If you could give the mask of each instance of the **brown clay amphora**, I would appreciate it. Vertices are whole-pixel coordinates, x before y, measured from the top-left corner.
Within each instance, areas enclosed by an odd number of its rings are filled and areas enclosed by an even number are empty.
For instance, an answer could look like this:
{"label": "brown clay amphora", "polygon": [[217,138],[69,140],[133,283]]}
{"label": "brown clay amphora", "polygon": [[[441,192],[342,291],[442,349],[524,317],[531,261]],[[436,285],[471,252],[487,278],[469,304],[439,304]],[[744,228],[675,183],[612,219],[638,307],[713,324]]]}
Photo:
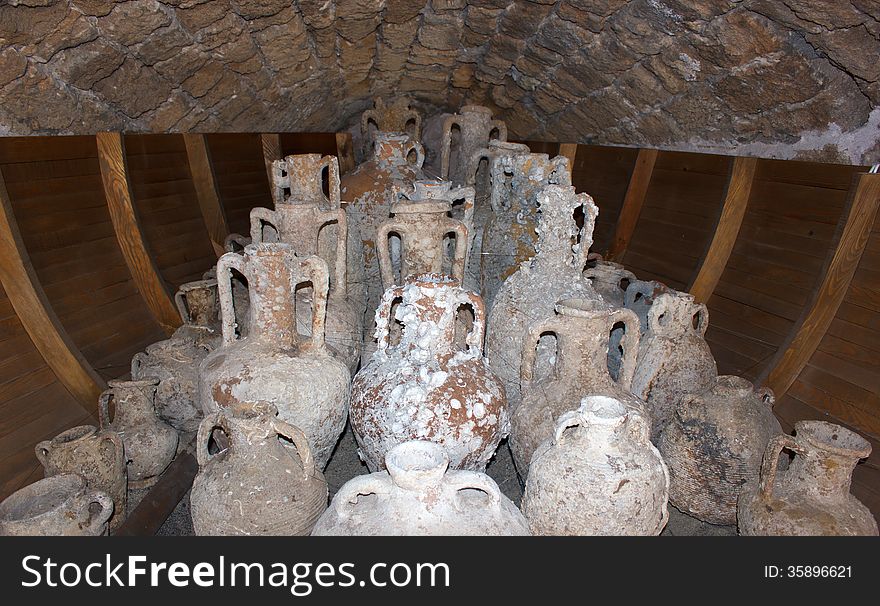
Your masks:
{"label": "brown clay amphora", "polygon": [[422,118],[419,112],[411,107],[411,101],[406,97],[395,97],[386,102],[385,98],[377,97],[373,100],[374,106],[361,114],[361,127],[362,147],[367,152],[371,149],[375,141],[384,134],[393,133],[400,133],[408,135],[415,141],[419,141],[421,137]]}
{"label": "brown clay amphora", "polygon": [[[328,487],[312,456],[308,440],[302,431],[276,417],[274,407],[269,406],[269,411],[256,410],[236,416],[226,412],[215,413],[206,417],[199,429],[196,445],[200,470],[194,481],[190,498],[193,526],[196,534],[202,536],[257,536],[266,535],[301,536],[309,534],[318,518],[327,507]],[[215,455],[210,454],[208,445],[214,429],[220,429],[227,437],[228,448]],[[278,437],[291,441],[295,448],[284,447]]]}
{"label": "brown clay amphora", "polygon": [[122,439],[113,431],[99,431],[95,426],[83,425],[66,430],[52,439],[38,443],[35,448],[35,453],[44,470],[44,476],[49,477],[64,474],[77,474],[85,480],[87,488],[107,493],[113,499],[113,512],[109,522],[111,531],[116,530],[126,518],[127,492],[127,471]]}
{"label": "brown clay amphora", "polygon": [[45,478],[22,488],[5,499],[0,505],[0,536],[96,536],[107,535],[108,521],[113,511],[113,500],[107,493],[87,488],[85,480],[77,474],[62,474]]}
{"label": "brown clay amphora", "polygon": [[[156,394],[159,382],[156,377],[130,381],[112,380],[108,382],[109,388],[100,395],[98,403],[100,429],[114,431],[122,439],[125,453],[129,486],[133,488],[145,488],[153,485],[173,460],[177,451],[179,436],[176,430],[160,418],[156,409]],[[110,416],[110,402],[114,404],[114,416]]]}
{"label": "brown clay amphora", "polygon": [[[322,257],[332,269],[336,264],[336,257],[340,250],[338,236],[343,226],[335,217],[331,217],[329,213],[340,210],[346,202],[341,199],[338,159],[334,156],[314,154],[290,155],[272,163],[272,190],[275,210],[279,211],[288,206],[304,206],[310,209],[315,204],[318,211],[325,211],[329,220],[318,227],[318,242],[315,254]],[[345,221],[345,290],[347,297],[362,313],[365,300],[363,249],[362,239],[356,225],[351,221]],[[276,227],[275,231],[270,227],[263,232],[263,236],[259,241],[282,241],[299,245],[297,234],[287,233],[281,239]],[[335,271],[331,276],[331,291],[335,285]],[[325,170],[328,193],[323,190]]]}
{"label": "brown clay amphora", "polygon": [[533,535],[610,535],[651,536],[660,534],[668,520],[669,474],[661,456],[649,439],[650,425],[646,419],[615,399],[603,396],[591,396],[583,399],[581,406],[559,418],[552,433],[539,447],[533,457],[523,499],[523,509]]}
{"label": "brown clay amphora", "polygon": [[[782,434],[771,439],[765,451],[759,481],[752,482],[743,489],[738,501],[737,518],[739,532],[744,535],[761,536],[878,536],[878,526],[870,510],[850,493],[851,477],[856,464],[871,453],[870,443],[859,435],[841,426],[821,421],[800,421],[795,424],[795,436]],[[777,474],[780,455],[784,449],[793,452],[794,457],[786,471]]]}
{"label": "brown clay amphora", "polygon": [[468,171],[472,164],[472,159],[477,152],[487,148],[491,140],[507,141],[507,127],[503,121],[493,119],[491,108],[475,105],[465,105],[457,113],[450,116],[444,121],[442,133],[441,166],[441,178],[449,180],[457,186],[468,184]]}
{"label": "brown clay amphora", "polygon": [[648,314],[648,328],[641,341],[632,387],[633,393],[648,403],[652,418],[652,438],[657,440],[684,395],[688,393],[700,393],[711,388],[715,383],[717,375],[716,363],[704,338],[708,323],[708,311],[705,305],[695,303],[693,296],[687,293],[674,291],[656,296]]}
{"label": "brown clay amphora", "polygon": [[[321,165],[336,166],[336,159],[328,156],[323,161],[316,153],[309,157],[289,156],[284,162],[285,169],[281,171],[278,160],[274,165],[275,173],[283,173],[291,193],[283,202],[276,202],[276,209],[255,208],[250,212],[252,242],[263,243],[266,228],[270,228],[277,236],[277,241],[291,245],[297,257],[321,256],[332,270],[326,308],[325,338],[328,348],[334,356],[346,365],[353,376],[359,364],[362,332],[363,300],[358,300],[349,287],[348,278],[348,223],[346,213],[339,205],[337,170],[331,170],[331,183],[336,179],[337,187],[331,186],[331,198],[335,199],[335,204],[325,197],[321,188]],[[297,328],[299,333],[308,336],[310,332],[313,289],[307,286],[297,289]],[[331,225],[335,226],[332,255],[321,246],[322,233]],[[310,180],[304,175],[307,171],[312,176]],[[363,269],[362,263],[358,260],[358,269]],[[319,194],[325,203],[319,203]]]}
{"label": "brown clay amphora", "polygon": [[350,173],[341,178],[341,196],[349,202],[346,210],[350,228],[357,230],[362,240],[365,293],[365,307],[364,326],[370,326],[382,292],[377,247],[377,234],[379,226],[390,217],[391,207],[397,200],[399,192],[412,190],[414,182],[426,178],[420,167],[424,164],[424,149],[418,142],[403,134],[378,133],[372,156]]}
{"label": "brown clay amphora", "polygon": [[[522,477],[526,476],[535,449],[553,433],[558,418],[563,414],[577,408],[585,396],[600,395],[614,398],[635,413],[649,419],[645,404],[629,392],[639,345],[638,319],[632,311],[620,308],[614,309],[603,302],[592,299],[566,299],[556,305],[556,314],[532,324],[522,342],[522,358],[521,375],[522,401],[512,414],[510,446],[518,472]],[[537,349],[542,335],[550,333],[556,336],[555,360],[544,376],[536,375]],[[608,363],[611,333],[618,325],[623,329],[621,370],[617,379],[612,377]]]}
{"label": "brown clay amphora", "polygon": [[[200,367],[200,401],[205,414],[231,408],[233,414],[266,403],[275,405],[282,420],[302,429],[308,437],[316,463],[323,469],[345,425],[350,374],[346,366],[331,355],[323,340],[329,279],[327,265],[319,256],[297,258],[291,245],[282,243],[264,243],[247,245],[243,254],[227,253],[219,259],[217,269],[222,322],[223,345],[204,359]],[[250,303],[250,327],[245,337],[238,337],[234,325],[235,313],[230,275],[233,268],[247,278]],[[310,282],[313,288],[311,336],[307,337],[297,333],[296,286]]]}
{"label": "brown clay amphora", "polygon": [[527,523],[515,505],[501,493],[495,481],[482,472],[448,470],[449,458],[441,445],[425,441],[411,441],[397,445],[388,452],[385,459],[386,471],[358,476],[343,485],[313,531],[313,536],[520,536],[528,535]]}
{"label": "brown clay amphora", "polygon": [[782,429],[772,410],[774,396],[768,388],[756,389],[748,380],[735,376],[719,376],[711,389],[701,394],[688,394],[682,399],[662,433],[658,446],[669,468],[671,477],[670,500],[678,509],[703,521],[715,524],[732,525],[736,523],[737,498],[745,484],[758,478],[763,453],[770,439],[782,433]]}
{"label": "brown clay amphora", "polygon": [[[489,314],[486,351],[490,366],[503,382],[511,410],[515,410],[520,402],[520,372],[524,338],[530,325],[553,315],[556,301],[569,298],[600,299],[589,280],[583,276],[582,272],[592,239],[592,233],[598,209],[588,194],[576,194],[573,187],[553,186],[545,187],[538,197],[540,212],[537,229],[539,236],[536,252],[531,260],[522,264],[504,283]],[[546,369],[549,356],[548,343],[549,338],[545,338],[538,361],[539,373]],[[573,213],[582,208],[584,219],[583,227],[579,229]]]}
{"label": "brown clay amphora", "polygon": [[[351,396],[351,423],[361,457],[372,471],[383,469],[386,454],[393,446],[411,440],[429,440],[445,447],[452,468],[482,471],[509,430],[509,419],[502,385],[489,369],[482,353],[484,333],[484,313],[482,300],[476,294],[463,290],[456,279],[434,274],[412,277],[405,285],[391,288],[386,291],[377,314],[378,349],[369,364],[358,373],[353,382]],[[463,351],[455,345],[455,328],[457,312],[462,306],[470,306],[475,315],[474,328],[466,338],[467,350]],[[399,343],[392,345],[389,341],[389,326],[395,318],[404,325]],[[392,319],[392,303],[401,300]]]}
{"label": "brown clay amphora", "polygon": [[[495,297],[505,279],[515,272],[521,263],[533,257],[536,251],[536,225],[538,221],[538,197],[547,185],[571,186],[568,159],[559,155],[551,160],[547,154],[529,153],[527,146],[524,152],[521,146],[494,141],[485,153],[489,160],[491,214],[485,226],[481,243],[481,290],[489,310],[493,307]],[[475,223],[480,224],[479,207],[475,214]]]}

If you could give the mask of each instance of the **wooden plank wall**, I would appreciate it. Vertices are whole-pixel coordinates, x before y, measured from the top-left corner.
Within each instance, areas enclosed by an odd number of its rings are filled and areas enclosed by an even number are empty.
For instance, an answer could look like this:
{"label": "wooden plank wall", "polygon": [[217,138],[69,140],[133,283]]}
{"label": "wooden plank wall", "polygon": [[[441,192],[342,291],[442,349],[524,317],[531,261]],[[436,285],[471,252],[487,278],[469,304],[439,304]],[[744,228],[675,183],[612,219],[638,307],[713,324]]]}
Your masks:
{"label": "wooden plank wall", "polygon": [[852,176],[858,168],[800,162],[761,160],[758,164],[747,209],[737,241],[713,295],[708,302],[710,322],[707,338],[718,362],[720,372],[741,375],[753,380],[760,375],[789,334],[819,281],[846,199]]}
{"label": "wooden plank wall", "polygon": [[210,134],[207,138],[220,199],[226,214],[227,224],[231,233],[246,235],[250,233],[249,216],[251,208],[260,206],[272,208],[272,203],[263,155],[262,144],[259,135],[249,134]]}
{"label": "wooden plank wall", "polygon": [[622,258],[622,263],[641,279],[657,279],[675,289],[686,290],[712,237],[726,186],[731,159],[723,156],[674,152],[661,152],[657,157],[642,209],[630,242]]}
{"label": "wooden plank wall", "polygon": [[0,139],[0,164],[20,231],[38,277],[53,308],[75,344],[97,372],[107,380],[127,372],[131,356],[150,343],[163,338],[163,331],[153,319],[138,291],[119,248],[105,199],[97,157],[95,137],[72,137],[41,138],[33,142],[20,138]]}
{"label": "wooden plank wall", "polygon": [[188,165],[185,143],[182,135],[125,135],[125,148],[133,199],[137,208],[146,239],[162,277],[174,292],[180,284],[201,278],[203,272],[215,262],[216,258],[200,207]]}

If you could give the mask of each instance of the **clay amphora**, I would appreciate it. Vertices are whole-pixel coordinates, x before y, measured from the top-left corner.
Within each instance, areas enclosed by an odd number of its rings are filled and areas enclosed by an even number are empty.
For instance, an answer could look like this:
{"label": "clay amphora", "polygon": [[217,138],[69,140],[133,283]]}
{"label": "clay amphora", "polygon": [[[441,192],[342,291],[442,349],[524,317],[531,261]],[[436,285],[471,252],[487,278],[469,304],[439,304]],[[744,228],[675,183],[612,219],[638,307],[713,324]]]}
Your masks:
{"label": "clay amphora", "polygon": [[[519,382],[524,335],[532,324],[552,316],[557,301],[570,298],[601,299],[582,272],[592,239],[593,228],[598,209],[588,194],[576,194],[573,187],[547,186],[538,197],[541,208],[537,230],[539,235],[536,255],[529,261],[522,264],[504,283],[489,314],[487,333],[487,357],[491,367],[503,382],[511,409],[515,411],[521,399]],[[544,338],[543,349],[538,361],[539,375],[545,371],[550,354],[546,348],[552,340]],[[584,226],[579,230],[573,213],[579,208],[583,210]]]}
{"label": "clay amphora", "polygon": [[[338,179],[335,170],[331,170],[331,183],[336,180],[336,187],[331,186],[331,201],[325,197],[321,188],[321,165],[336,166],[336,159],[328,156],[323,160],[316,153],[309,157],[289,156],[284,162],[282,171],[280,160],[274,163],[275,174],[284,173],[284,180],[275,179],[276,189],[280,189],[279,184],[287,183],[291,193],[286,202],[276,202],[276,209],[255,208],[250,212],[252,242],[261,244],[267,227],[278,237],[271,239],[291,245],[297,257],[321,256],[332,270],[327,303],[325,337],[329,349],[334,356],[346,365],[352,375],[356,372],[360,359],[360,348],[362,336],[363,300],[358,300],[348,286],[348,223],[345,211],[339,206]],[[313,288],[306,286],[297,290],[297,329],[300,334],[310,335]],[[321,247],[322,234],[331,224],[335,226],[332,255]],[[300,189],[300,182],[308,181],[310,186]],[[362,271],[364,265],[357,259],[357,266]],[[303,175],[309,169],[310,179]],[[318,195],[326,203],[320,205]]]}
{"label": "clay amphora", "polygon": [[[137,380],[159,378],[156,394],[156,409],[159,417],[178,431],[187,434],[194,434],[203,416],[199,403],[198,386],[198,366],[213,348],[196,342],[191,338],[172,338],[148,345],[145,351],[134,354],[131,364],[131,378]],[[207,332],[211,329],[200,328]],[[193,333],[199,328],[193,327]]]}
{"label": "clay amphora", "polygon": [[652,438],[657,440],[684,395],[688,393],[700,393],[711,388],[715,383],[717,375],[716,363],[704,338],[708,323],[708,311],[705,305],[695,303],[691,294],[674,291],[656,297],[648,313],[648,329],[641,341],[632,387],[633,393],[648,403],[652,418]]}
{"label": "clay amphora", "polygon": [[[178,432],[170,425],[159,418],[156,408],[156,394],[159,380],[155,377],[130,381],[112,380],[108,382],[109,388],[99,396],[98,405],[100,429],[115,431],[123,441],[126,461],[129,486],[133,488],[145,488],[153,485],[175,457],[179,440]],[[114,403],[114,416],[110,417],[110,400]]]}
{"label": "clay amphora", "polygon": [[585,269],[583,273],[591,282],[597,293],[610,305],[614,307],[623,307],[625,303],[625,296],[628,285],[636,279],[635,275],[618,263],[602,260],[597,260]]}
{"label": "clay amphora", "polygon": [[[481,292],[486,300],[487,308],[491,310],[497,293],[505,279],[515,272],[521,263],[533,257],[536,251],[536,224],[538,220],[538,197],[545,187],[552,184],[565,187],[571,184],[567,158],[560,156],[550,159],[548,155],[531,153],[521,145],[493,142],[484,154],[489,160],[491,215],[485,225],[481,245]],[[475,218],[475,229],[479,229],[480,219],[478,206]]]}
{"label": "clay amphora", "polygon": [[368,155],[376,139],[386,133],[406,134],[416,141],[420,140],[421,136],[422,117],[419,112],[411,107],[411,101],[405,97],[396,97],[387,102],[381,96],[373,99],[374,107],[365,111],[361,116],[361,133],[364,155]]}
{"label": "clay amphora", "polygon": [[646,419],[615,399],[602,396],[591,396],[583,399],[580,408],[565,414],[558,421],[552,435],[540,445],[533,457],[523,499],[522,507],[533,535],[611,535],[650,536],[660,534],[668,520],[669,474],[662,457],[649,439],[650,425]]}
{"label": "clay amphora", "polygon": [[113,512],[113,500],[107,493],[87,488],[85,480],[77,474],[62,474],[48,477],[26,486],[7,497],[0,505],[0,536],[96,536],[107,535],[108,521]]}
{"label": "clay amphora", "polygon": [[[759,481],[750,482],[741,492],[738,503],[737,521],[740,534],[756,536],[878,536],[878,525],[869,509],[850,493],[851,477],[856,464],[871,453],[871,444],[859,435],[841,426],[821,421],[800,421],[795,424],[795,436],[783,434],[771,439],[764,454]],[[777,473],[780,455],[784,449],[795,453],[786,472]]]}
{"label": "clay amphora", "polygon": [[52,439],[38,443],[35,448],[35,454],[44,469],[44,476],[49,477],[65,474],[77,474],[85,480],[87,488],[107,493],[113,499],[113,510],[109,522],[111,531],[118,529],[125,519],[127,510],[127,472],[122,439],[113,431],[99,431],[95,426],[83,425],[66,430]]}
{"label": "clay amphora", "polygon": [[379,226],[390,217],[391,207],[397,200],[400,191],[412,191],[414,182],[426,178],[421,169],[424,159],[424,150],[418,142],[403,134],[378,133],[372,157],[341,179],[341,194],[349,203],[346,210],[350,228],[357,230],[362,240],[364,276],[364,283],[366,288],[364,326],[370,327],[382,291],[376,243]]}
{"label": "clay amphora", "polygon": [[640,322],[640,327],[643,337],[648,329],[648,313],[655,299],[660,295],[666,293],[675,292],[664,284],[658,281],[648,281],[635,279],[630,281],[626,288],[624,299],[624,307],[633,310],[639,318]]}
{"label": "clay amphora", "polygon": [[441,445],[425,441],[410,441],[395,446],[385,457],[385,471],[358,476],[343,485],[313,531],[313,536],[435,536],[448,535],[471,536],[528,536],[527,523],[515,505],[501,493],[494,480],[481,472],[448,470],[449,458]]}
{"label": "clay amphora", "polygon": [[736,524],[737,498],[744,485],[758,478],[763,453],[770,439],[783,432],[771,409],[775,400],[771,390],[764,388],[756,390],[748,380],[735,376],[719,376],[712,389],[701,394],[688,394],[681,401],[663,432],[658,447],[669,467],[671,479],[670,500],[679,510],[708,523],[730,525]]}
{"label": "clay amphora", "polygon": [[[265,243],[247,245],[243,255],[228,253],[221,257],[217,266],[222,325],[223,345],[204,359],[200,367],[200,401],[205,414],[231,408],[233,415],[263,403],[275,404],[282,420],[302,429],[308,437],[314,457],[320,469],[324,467],[345,425],[350,374],[344,364],[332,357],[324,342],[324,332],[329,281],[327,264],[319,257],[297,257],[292,246],[284,243]],[[235,313],[230,275],[233,268],[247,278],[250,301],[250,327],[246,337],[237,336],[234,325]],[[297,285],[311,283],[313,288],[311,337],[300,336],[296,327]]]}
{"label": "clay amphora", "polygon": [[[335,156],[314,154],[289,155],[282,160],[275,161],[272,166],[273,198],[276,212],[290,205],[308,208],[310,213],[313,204],[317,206],[317,211],[327,212],[327,221],[318,227],[318,242],[316,252],[332,269],[336,264],[336,257],[339,251],[338,236],[341,227],[335,216],[328,214],[340,209],[345,202],[341,200],[338,160]],[[362,239],[356,225],[347,220],[345,227],[345,288],[348,299],[363,312],[365,292]],[[262,242],[283,241],[297,245],[296,234],[287,233],[279,240],[277,230],[265,225]],[[324,193],[323,186],[325,169],[327,173],[328,194]],[[335,272],[331,276],[331,292],[335,286]]]}
{"label": "clay amphora", "polygon": [[[645,404],[629,392],[639,346],[638,320],[632,311],[620,308],[614,309],[603,302],[592,299],[566,299],[556,305],[557,313],[531,325],[522,344],[521,386],[522,390],[522,401],[512,414],[510,444],[517,470],[521,477],[526,477],[534,450],[552,434],[561,415],[577,408],[584,396],[597,395],[612,397],[634,412],[649,419]],[[541,336],[548,333],[554,334],[556,338],[555,360],[549,372],[542,376],[536,375],[535,369]],[[608,367],[610,335],[617,325],[623,328],[621,372],[618,379],[613,378]]]}
{"label": "clay amphora", "polygon": [[[386,291],[377,314],[378,349],[369,364],[359,372],[352,383],[351,400],[351,425],[358,444],[361,457],[372,471],[382,469],[387,452],[397,444],[416,439],[430,440],[445,446],[452,468],[482,471],[509,430],[509,419],[502,385],[489,369],[483,356],[484,310],[480,297],[461,288],[455,279],[434,274],[412,277],[404,286],[396,286]],[[473,329],[466,339],[467,351],[454,346],[457,310],[466,304],[472,308],[475,318]],[[397,345],[389,344],[389,326],[394,318],[403,324],[403,333]],[[392,320],[391,313],[392,303],[401,299]]]}
{"label": "clay amphora", "polygon": [[493,120],[491,108],[475,105],[464,105],[458,113],[451,115],[444,121],[442,135],[441,168],[441,178],[449,180],[456,185],[466,185],[470,177],[469,170],[472,164],[472,159],[476,153],[487,148],[491,140],[507,141],[507,127],[502,120]]}
{"label": "clay amphora", "polygon": [[[584,276],[590,279],[594,288],[604,301],[616,309],[624,306],[626,290],[629,284],[636,280],[636,276],[619,264],[599,258],[589,263],[584,272]],[[619,372],[621,358],[620,351],[620,342],[623,335],[622,327],[612,331],[609,352],[609,365],[612,375],[616,378]]]}
{"label": "clay amphora", "polygon": [[[472,187],[453,187],[450,181],[429,179],[414,182],[412,191],[400,191],[398,200],[392,208],[392,223],[397,218],[404,219],[408,218],[413,222],[419,220],[412,214],[417,211],[414,203],[429,205],[423,211],[428,215],[433,215],[436,219],[445,214],[467,227],[467,245],[464,250],[465,266],[470,264],[469,255],[473,252],[474,192]],[[450,257],[454,257],[459,243],[458,239],[451,236],[455,229],[444,235],[445,253]],[[445,271],[451,275],[460,276],[468,290],[479,291],[479,280],[468,281],[467,277],[463,272],[459,273],[447,267]],[[393,230],[391,242],[392,250],[392,260],[396,266],[400,263],[394,247],[400,248],[399,239],[395,242]],[[414,256],[424,247],[411,244],[409,257],[413,262]],[[435,236],[429,239],[431,251],[436,251]],[[440,271],[433,269],[421,271],[413,269],[410,274]],[[410,217],[399,217],[404,213]],[[444,225],[455,225],[446,221]],[[380,236],[379,245],[384,241]],[[430,265],[422,262],[423,266]],[[447,210],[440,211],[441,207]]]}
{"label": "clay amphora", "polygon": [[[307,438],[301,430],[277,418],[273,405],[235,416],[225,411],[207,416],[200,426],[196,443],[199,472],[194,481],[190,498],[192,519],[195,532],[198,536],[263,535],[302,536],[309,534],[318,518],[327,507],[328,487],[321,471],[316,467]],[[227,437],[228,448],[216,455],[209,454],[208,444],[214,429],[221,429]],[[290,440],[296,449],[285,447],[278,437]]]}

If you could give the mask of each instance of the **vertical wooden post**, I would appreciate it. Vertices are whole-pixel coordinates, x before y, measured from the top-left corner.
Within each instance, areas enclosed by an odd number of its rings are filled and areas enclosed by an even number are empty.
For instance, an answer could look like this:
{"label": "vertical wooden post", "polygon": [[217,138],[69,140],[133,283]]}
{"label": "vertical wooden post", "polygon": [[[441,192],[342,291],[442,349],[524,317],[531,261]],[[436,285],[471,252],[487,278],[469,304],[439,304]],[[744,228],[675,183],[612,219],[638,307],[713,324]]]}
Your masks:
{"label": "vertical wooden post", "polygon": [[271,192],[273,186],[272,169],[272,163],[276,160],[282,159],[282,150],[279,134],[262,134],[261,139],[264,161],[266,169],[269,186]]}
{"label": "vertical wooden post", "polygon": [[637,157],[617,222],[614,237],[606,257],[610,260],[619,260],[623,257],[636,226],[648,188],[658,154],[658,150],[646,149],[641,149]]}
{"label": "vertical wooden post", "polygon": [[339,168],[340,176],[354,170],[355,166],[354,152],[351,133],[347,132],[336,132],[337,155],[339,164]]}
{"label": "vertical wooden post", "polygon": [[225,253],[224,243],[229,231],[225,215],[219,195],[206,137],[202,134],[183,134],[186,147],[188,162],[199,205],[215,253],[218,257]]}
{"label": "vertical wooden post", "polygon": [[569,169],[573,174],[575,164],[576,156],[578,149],[578,144],[574,143],[562,143],[559,147],[558,154],[567,158],[569,162]]}
{"label": "vertical wooden post", "polygon": [[865,174],[860,175],[856,186],[852,189],[844,224],[828,267],[807,311],[793,329],[789,340],[781,348],[772,361],[766,383],[780,397],[787,391],[813,355],[835,316],[846,294],[868,241],[880,204],[880,174]]}
{"label": "vertical wooden post", "polygon": [[43,290],[21,237],[2,174],[0,172],[0,260],[0,281],[16,314],[37,350],[60,382],[87,411],[94,411],[99,394],[106,388],[106,383],[94,370],[78,349],[54,312]]}
{"label": "vertical wooden post", "polygon": [[689,290],[697,302],[704,303],[710,298],[725,268],[737,238],[746,211],[757,166],[757,159],[739,157],[734,159],[728,182],[722,209],[711,243],[704,256],[695,278]]}
{"label": "vertical wooden post", "polygon": [[105,196],[116,236],[122,252],[139,292],[156,320],[169,335],[182,323],[171,294],[161,276],[148,247],[132,199],[122,134],[117,132],[103,132],[97,134],[98,155]]}

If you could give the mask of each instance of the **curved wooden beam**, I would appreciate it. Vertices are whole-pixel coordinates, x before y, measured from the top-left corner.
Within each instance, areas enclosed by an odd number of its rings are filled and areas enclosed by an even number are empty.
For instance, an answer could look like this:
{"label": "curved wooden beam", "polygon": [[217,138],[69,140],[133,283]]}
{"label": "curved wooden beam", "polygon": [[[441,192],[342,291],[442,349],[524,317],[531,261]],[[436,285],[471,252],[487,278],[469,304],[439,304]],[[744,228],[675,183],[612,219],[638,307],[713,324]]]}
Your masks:
{"label": "curved wooden beam", "polygon": [[658,150],[648,149],[641,149],[638,154],[628,186],[615,229],[615,234],[606,256],[610,260],[619,260],[623,257],[635,229],[650,182],[656,160],[659,153]]}
{"label": "curved wooden beam", "polygon": [[201,134],[183,134],[189,166],[199,205],[214,251],[218,258],[225,252],[224,243],[229,231],[222,203],[219,196],[217,184],[205,135]]}
{"label": "curved wooden beam", "polygon": [[266,169],[270,193],[273,187],[272,165],[273,161],[283,159],[280,139],[280,135],[276,134],[261,134],[261,141],[264,161]]}
{"label": "curved wooden beam", "polygon": [[67,333],[51,306],[43,290],[21,237],[2,174],[0,172],[0,260],[0,281],[15,312],[37,350],[60,382],[86,410],[94,411],[99,394],[106,388],[106,384],[84,357]]}
{"label": "curved wooden beam", "polygon": [[336,132],[336,138],[337,156],[339,164],[339,170],[341,176],[354,170],[355,164],[354,152],[351,133],[347,132]]}
{"label": "curved wooden beam", "polygon": [[183,322],[174,304],[173,297],[161,276],[147,245],[132,199],[122,134],[114,132],[97,133],[98,155],[104,190],[115,233],[124,257],[139,291],[153,316],[169,335]]}
{"label": "curved wooden beam", "polygon": [[856,187],[852,189],[844,224],[833,255],[808,311],[794,327],[790,340],[782,346],[770,365],[766,384],[773,389],[778,399],[787,391],[813,355],[835,316],[849,288],[869,238],[880,203],[880,174],[865,174],[860,175]]}
{"label": "curved wooden beam", "polygon": [[566,157],[569,161],[569,168],[572,173],[574,170],[574,166],[578,148],[578,144],[574,143],[563,143],[559,145],[558,155]]}
{"label": "curved wooden beam", "polygon": [[711,243],[705,254],[689,291],[698,303],[705,303],[711,296],[726,266],[737,239],[749,200],[758,159],[739,157],[734,159],[728,182],[722,209]]}

